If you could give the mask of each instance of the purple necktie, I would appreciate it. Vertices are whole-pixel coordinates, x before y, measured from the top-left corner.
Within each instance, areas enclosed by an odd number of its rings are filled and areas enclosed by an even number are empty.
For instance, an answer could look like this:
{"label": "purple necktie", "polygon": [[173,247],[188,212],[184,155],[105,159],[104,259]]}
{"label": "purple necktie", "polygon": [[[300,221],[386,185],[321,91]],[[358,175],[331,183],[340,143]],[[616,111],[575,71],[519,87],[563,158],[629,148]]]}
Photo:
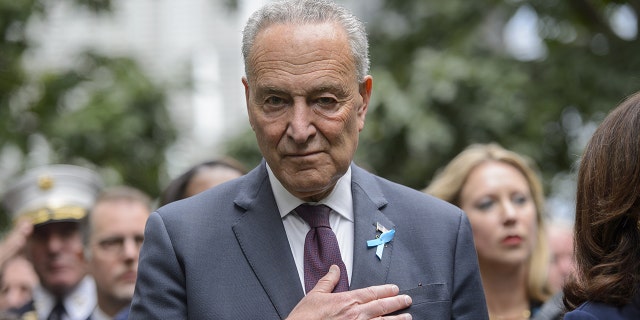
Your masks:
{"label": "purple necktie", "polygon": [[305,289],[307,293],[317,284],[318,280],[326,274],[333,263],[340,268],[340,280],[332,292],[337,292],[348,291],[349,287],[348,282],[348,276],[345,265],[342,259],[336,236],[329,224],[329,214],[331,209],[325,205],[314,206],[306,204],[303,204],[296,208],[296,213],[308,223],[311,228],[307,234],[305,239],[304,252],[304,269]]}

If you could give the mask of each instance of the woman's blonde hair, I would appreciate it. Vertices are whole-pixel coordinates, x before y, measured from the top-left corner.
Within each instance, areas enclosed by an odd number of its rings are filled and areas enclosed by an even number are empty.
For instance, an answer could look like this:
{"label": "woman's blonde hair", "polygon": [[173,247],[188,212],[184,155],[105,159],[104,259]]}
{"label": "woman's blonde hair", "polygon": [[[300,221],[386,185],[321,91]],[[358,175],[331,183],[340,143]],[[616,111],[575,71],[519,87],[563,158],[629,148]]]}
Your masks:
{"label": "woman's blonde hair", "polygon": [[548,269],[550,257],[544,219],[544,196],[542,187],[535,164],[526,157],[505,149],[496,143],[488,144],[474,144],[469,146],[458,155],[442,170],[438,173],[424,192],[456,205],[460,207],[460,195],[469,175],[473,169],[488,161],[498,161],[512,166],[522,173],[527,180],[536,209],[537,233],[537,238],[533,253],[529,263],[529,268],[527,288],[529,298],[537,301],[544,302],[550,297],[551,293],[547,283]]}

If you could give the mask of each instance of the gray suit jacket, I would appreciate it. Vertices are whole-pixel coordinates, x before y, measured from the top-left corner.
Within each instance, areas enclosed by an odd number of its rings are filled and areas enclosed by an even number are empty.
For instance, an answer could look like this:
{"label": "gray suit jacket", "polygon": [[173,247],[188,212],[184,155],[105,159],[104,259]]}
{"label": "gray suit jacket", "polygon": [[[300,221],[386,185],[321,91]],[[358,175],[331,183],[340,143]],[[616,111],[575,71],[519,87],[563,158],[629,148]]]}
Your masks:
{"label": "gray suit jacket", "polygon": [[[138,277],[129,319],[284,319],[304,296],[303,290],[269,181],[264,161],[245,176],[211,189],[193,197],[164,206],[152,214],[147,223],[144,243],[141,250]],[[355,238],[351,289],[390,283],[397,284],[402,292],[412,296],[413,304],[408,310],[415,319],[488,319],[470,225],[464,213],[458,208],[417,191],[379,178],[352,164],[352,186],[355,220]],[[381,261],[375,254],[375,247],[367,248],[366,241],[376,237],[376,222],[396,231],[395,237],[385,249]]]}

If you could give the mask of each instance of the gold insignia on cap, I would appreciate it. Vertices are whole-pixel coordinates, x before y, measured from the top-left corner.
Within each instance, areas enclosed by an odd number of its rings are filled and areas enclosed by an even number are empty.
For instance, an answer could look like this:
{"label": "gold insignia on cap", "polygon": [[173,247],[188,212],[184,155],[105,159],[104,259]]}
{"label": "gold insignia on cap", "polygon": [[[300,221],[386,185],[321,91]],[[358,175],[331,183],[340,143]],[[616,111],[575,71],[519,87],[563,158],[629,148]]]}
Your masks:
{"label": "gold insignia on cap", "polygon": [[29,218],[34,225],[43,223],[54,220],[79,220],[85,217],[87,213],[86,209],[76,206],[64,206],[66,207],[52,208],[47,208],[47,207],[32,211],[24,213],[23,216]]}
{"label": "gold insignia on cap", "polygon": [[48,175],[43,175],[38,178],[38,187],[42,190],[48,190],[52,188],[54,184],[54,181],[52,177]]}

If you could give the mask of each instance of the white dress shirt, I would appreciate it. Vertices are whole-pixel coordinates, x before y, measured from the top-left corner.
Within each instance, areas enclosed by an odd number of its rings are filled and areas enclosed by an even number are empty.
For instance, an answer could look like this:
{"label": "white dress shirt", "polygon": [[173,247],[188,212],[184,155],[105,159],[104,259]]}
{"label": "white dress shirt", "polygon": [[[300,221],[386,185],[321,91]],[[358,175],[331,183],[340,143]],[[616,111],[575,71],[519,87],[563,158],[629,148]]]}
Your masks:
{"label": "white dress shirt", "polygon": [[[86,320],[92,313],[96,305],[96,289],[94,279],[89,276],[85,276],[74,290],[64,298],[63,302],[66,313],[63,320]],[[56,304],[56,298],[42,287],[38,286],[34,290],[33,296],[34,304],[37,313],[38,319],[46,319]]]}
{"label": "white dress shirt", "polygon": [[[329,218],[331,227],[337,238],[342,258],[347,271],[349,282],[351,282],[353,259],[354,237],[354,217],[352,196],[351,189],[351,168],[349,167],[348,171],[339,179],[331,193],[324,199],[317,203],[310,204],[324,204],[331,208],[331,212]],[[303,289],[304,287],[304,246],[306,235],[310,228],[308,224],[300,217],[292,211],[297,207],[306,202],[297,198],[287,191],[273,173],[268,164],[267,165],[268,175],[273,192],[278,207],[298,272]]]}
{"label": "white dress shirt", "polygon": [[109,316],[103,311],[101,309],[98,305],[95,309],[91,316],[91,320],[112,320],[113,318]]}

